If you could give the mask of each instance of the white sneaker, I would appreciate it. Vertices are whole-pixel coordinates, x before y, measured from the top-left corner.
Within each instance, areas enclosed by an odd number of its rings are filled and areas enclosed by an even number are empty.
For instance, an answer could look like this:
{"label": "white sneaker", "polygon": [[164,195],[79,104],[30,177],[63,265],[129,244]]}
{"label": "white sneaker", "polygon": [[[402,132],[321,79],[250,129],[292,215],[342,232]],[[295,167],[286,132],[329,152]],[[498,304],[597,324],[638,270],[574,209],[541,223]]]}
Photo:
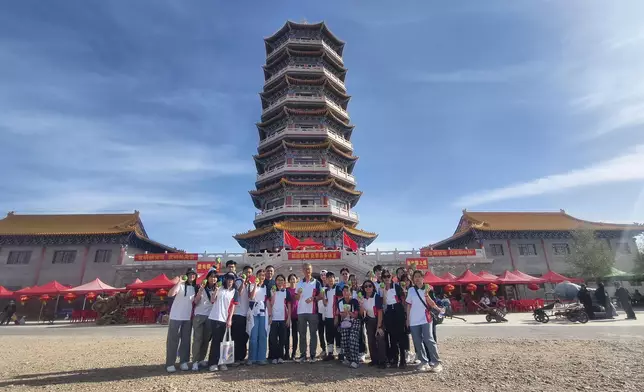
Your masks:
{"label": "white sneaker", "polygon": [[227,365],[223,364],[219,366],[219,370],[223,370],[222,371],[228,370]]}
{"label": "white sneaker", "polygon": [[187,371],[190,370],[189,365],[188,367],[188,363],[183,363],[180,365],[180,369],[183,371]]}
{"label": "white sneaker", "polygon": [[297,363],[301,363],[306,360],[305,359],[304,357],[298,357],[293,360]]}
{"label": "white sneaker", "polygon": [[168,373],[172,373],[176,372],[176,368],[173,364],[172,366],[168,366],[166,369],[166,370]]}
{"label": "white sneaker", "polygon": [[439,373],[443,371],[443,367],[441,363],[439,363],[432,367],[431,366],[430,371],[434,373]]}
{"label": "white sneaker", "polygon": [[421,361],[417,359],[415,359],[412,363],[415,365],[420,365],[421,363]]}
{"label": "white sneaker", "polygon": [[310,358],[308,362],[310,363],[314,363],[318,360],[315,358]]}
{"label": "white sneaker", "polygon": [[358,364],[356,362],[352,362],[350,365],[351,368],[356,369],[358,368]]}
{"label": "white sneaker", "polygon": [[277,361],[278,364],[283,364],[285,361],[281,358],[280,357]]}
{"label": "white sneaker", "polygon": [[430,370],[430,368],[428,364],[422,364],[419,368],[418,366],[418,371],[422,372],[426,372]]}
{"label": "white sneaker", "polygon": [[192,366],[192,370],[195,371],[199,371],[199,364],[198,362],[194,362]]}
{"label": "white sneaker", "polygon": [[276,359],[274,359],[270,362],[273,364],[278,364],[278,360]]}
{"label": "white sneaker", "polygon": [[361,356],[360,357],[359,359],[361,363],[367,362],[366,361],[366,355],[367,354],[363,353],[359,355]]}
{"label": "white sneaker", "polygon": [[208,361],[204,360],[199,362],[199,366],[203,367],[207,367],[208,365]]}
{"label": "white sneaker", "polygon": [[219,369],[217,365],[213,365],[209,367],[209,370],[212,372],[218,371]]}

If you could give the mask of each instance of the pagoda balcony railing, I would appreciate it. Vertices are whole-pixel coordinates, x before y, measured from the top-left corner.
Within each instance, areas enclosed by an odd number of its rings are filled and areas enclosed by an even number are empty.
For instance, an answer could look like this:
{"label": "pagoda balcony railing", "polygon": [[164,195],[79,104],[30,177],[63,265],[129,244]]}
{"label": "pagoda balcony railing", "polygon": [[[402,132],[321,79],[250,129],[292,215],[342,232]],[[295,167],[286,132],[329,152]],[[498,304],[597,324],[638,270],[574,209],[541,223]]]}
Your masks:
{"label": "pagoda balcony railing", "polygon": [[341,89],[346,91],[346,88],[343,82],[335,75],[324,67],[319,65],[297,65],[291,64],[283,68],[278,72],[265,81],[265,86],[269,84],[276,79],[277,79],[287,72],[294,71],[302,71],[309,72],[307,71],[318,73],[322,72],[331,80],[338,84]]}
{"label": "pagoda balcony railing", "polygon": [[349,120],[348,112],[335,102],[327,97],[323,95],[309,95],[288,94],[281,97],[275,101],[271,102],[267,108],[262,111],[262,116],[276,109],[285,103],[290,102],[314,102],[325,103],[327,104],[348,120]]}
{"label": "pagoda balcony railing", "polygon": [[330,205],[283,205],[259,212],[256,212],[255,217],[255,222],[282,214],[300,214],[304,215],[311,214],[330,214],[353,221],[358,222],[359,218],[358,214],[350,210]]}
{"label": "pagoda balcony railing", "polygon": [[356,181],[355,177],[347,172],[332,164],[284,164],[257,175],[257,182],[264,181],[271,178],[278,177],[286,173],[308,173],[313,172],[327,174],[355,185]]}
{"label": "pagoda balcony railing", "polygon": [[269,60],[275,56],[282,48],[288,45],[293,43],[306,44],[321,45],[335,58],[340,61],[341,64],[343,64],[343,59],[328,43],[321,39],[316,39],[296,38],[290,37],[283,42],[276,48],[267,56],[267,60]]}
{"label": "pagoda balcony railing", "polygon": [[289,126],[281,130],[271,134],[264,139],[260,141],[259,146],[261,148],[275,141],[285,137],[302,136],[304,137],[309,136],[327,136],[347,148],[353,150],[353,146],[351,142],[336,132],[327,127],[322,126],[318,126],[311,128],[305,128],[294,125],[289,125]]}

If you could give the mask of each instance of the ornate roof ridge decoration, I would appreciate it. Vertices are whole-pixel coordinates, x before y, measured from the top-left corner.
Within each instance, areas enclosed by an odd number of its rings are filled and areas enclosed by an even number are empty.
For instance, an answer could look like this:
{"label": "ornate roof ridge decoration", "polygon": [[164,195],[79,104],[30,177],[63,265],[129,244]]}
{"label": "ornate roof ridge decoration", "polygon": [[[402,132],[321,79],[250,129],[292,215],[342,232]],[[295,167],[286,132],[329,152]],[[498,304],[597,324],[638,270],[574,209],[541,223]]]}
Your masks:
{"label": "ornate roof ridge decoration", "polygon": [[278,39],[283,34],[294,29],[300,29],[319,30],[340,47],[339,53],[340,55],[345,44],[345,42],[335,36],[326,25],[324,21],[313,23],[300,23],[288,20],[283,26],[270,36],[264,38],[264,40],[267,44],[267,45]]}
{"label": "ornate roof ridge decoration", "polygon": [[294,109],[286,107],[283,107],[282,110],[277,111],[273,116],[268,119],[264,120],[255,124],[259,130],[285,117],[288,117],[292,115],[297,115],[320,116],[327,117],[331,118],[344,127],[351,130],[356,126],[350,124],[346,121],[334,115],[331,110],[327,108],[317,109]]}
{"label": "ornate roof ridge decoration", "polygon": [[337,154],[353,162],[357,161],[359,157],[343,151],[336,146],[337,141],[327,138],[325,142],[319,143],[311,144],[287,142],[286,140],[282,140],[277,146],[272,149],[252,156],[256,162],[287,148],[300,149],[326,149],[331,150]]}
{"label": "ornate roof ridge decoration", "polygon": [[329,78],[325,75],[322,75],[316,78],[306,79],[295,78],[285,73],[280,78],[280,82],[271,88],[259,93],[260,97],[264,99],[276,91],[280,90],[286,86],[294,86],[309,85],[327,87],[333,91],[333,93],[346,100],[348,100],[352,97],[345,92],[337,88],[335,84],[331,82]]}
{"label": "ornate roof ridge decoration", "polygon": [[362,192],[345,187],[339,184],[335,179],[331,178],[325,180],[319,181],[313,181],[303,182],[291,181],[284,177],[281,177],[279,181],[275,183],[259,189],[248,191],[253,196],[260,195],[273,190],[288,186],[315,186],[322,187],[326,186],[333,187],[337,189],[352,195],[357,196],[362,195]]}
{"label": "ornate roof ridge decoration", "polygon": [[354,235],[369,239],[377,237],[377,234],[361,230],[331,219],[321,221],[298,221],[286,220],[273,223],[271,225],[254,229],[244,233],[240,233],[233,236],[236,239],[247,239],[260,236],[270,232],[287,230],[286,231],[294,233],[303,232],[317,232],[337,230],[344,230]]}

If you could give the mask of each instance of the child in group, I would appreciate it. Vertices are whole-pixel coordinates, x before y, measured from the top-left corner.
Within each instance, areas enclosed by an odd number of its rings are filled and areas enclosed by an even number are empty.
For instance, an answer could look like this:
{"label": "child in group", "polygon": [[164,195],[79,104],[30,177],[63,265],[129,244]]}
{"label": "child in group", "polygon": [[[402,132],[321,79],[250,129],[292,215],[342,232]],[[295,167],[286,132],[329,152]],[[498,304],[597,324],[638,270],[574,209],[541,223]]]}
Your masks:
{"label": "child in group", "polygon": [[210,293],[213,304],[209,317],[209,320],[211,324],[212,336],[210,351],[208,359],[209,371],[227,370],[227,365],[223,364],[219,366],[220,356],[220,345],[223,340],[227,330],[231,328],[235,305],[238,303],[238,292],[234,286],[235,275],[232,273],[228,273],[223,276],[223,283],[217,282],[214,293]]}
{"label": "child in group", "polygon": [[290,323],[290,328],[287,328],[286,342],[289,342],[292,338],[292,342],[291,353],[289,359],[294,360],[296,356],[298,345],[298,318],[297,311],[298,301],[295,301],[296,290],[296,286],[298,279],[295,274],[290,274],[288,277],[288,286],[287,290],[289,293],[292,300],[291,302]]}
{"label": "child in group", "polygon": [[249,297],[252,302],[252,307],[249,311],[249,318],[247,322],[247,331],[250,337],[249,342],[249,353],[247,363],[249,366],[255,363],[261,365],[265,365],[268,363],[266,359],[267,351],[267,338],[269,326],[269,321],[267,316],[271,314],[270,306],[271,290],[266,286],[264,270],[261,269],[256,272],[256,283],[251,285]]}
{"label": "child in group", "polygon": [[432,334],[432,317],[430,309],[434,309],[440,313],[444,313],[444,309],[437,306],[435,302],[429,297],[429,288],[423,284],[423,275],[422,271],[415,271],[413,274],[414,286],[409,289],[406,299],[407,307],[406,311],[407,315],[407,325],[410,329],[417,357],[421,362],[419,371],[441,372],[443,368],[438,354],[437,345]]}
{"label": "child in group", "polygon": [[[364,323],[361,317],[360,336],[360,340],[359,344],[360,350],[360,362],[365,362],[367,348],[366,345],[366,340],[365,328]],[[355,274],[349,274],[349,281],[351,289],[353,299],[357,299],[359,294],[362,292],[363,296],[362,288],[358,284],[357,278]]]}
{"label": "child in group", "polygon": [[269,321],[270,325],[269,342],[269,359],[271,359],[273,364],[282,364],[288,357],[289,342],[286,338],[287,331],[290,327],[291,304],[292,300],[290,294],[285,287],[285,276],[279,273],[275,278],[275,284],[272,288],[271,301],[271,312]]}
{"label": "child in group", "polygon": [[216,288],[217,274],[216,269],[211,268],[202,283],[198,292],[195,297],[194,301],[196,305],[194,310],[193,325],[193,334],[192,357],[193,360],[192,371],[198,371],[200,366],[205,368],[208,363],[205,359],[209,344],[212,336],[211,325],[209,318],[213,305],[212,298],[213,292]]}
{"label": "child in group", "polygon": [[360,324],[359,314],[360,306],[357,299],[351,298],[351,289],[346,285],[342,291],[343,297],[338,301],[337,308],[336,326],[340,326],[342,346],[344,357],[343,364],[348,365],[352,368],[356,369],[360,360],[359,340],[360,340]]}
{"label": "child in group", "polygon": [[338,309],[336,305],[338,300],[342,297],[342,291],[339,286],[335,282],[335,276],[333,272],[330,271],[326,273],[326,284],[323,288],[323,299],[325,310],[324,318],[326,338],[326,356],[322,359],[325,361],[329,361],[335,359],[334,354],[334,348],[337,349],[339,355],[339,359],[343,360],[341,341],[341,335],[336,324],[336,317]]}
{"label": "child in group", "polygon": [[363,284],[362,288],[364,293],[364,298],[361,293],[358,298],[363,316],[364,324],[366,327],[369,350],[371,361],[368,366],[378,366],[383,369],[386,368],[387,359],[386,354],[386,344],[384,338],[382,303],[382,298],[376,292],[374,283],[370,280],[366,280]]}
{"label": "child in group", "polygon": [[190,369],[188,365],[190,358],[190,349],[192,326],[191,322],[193,307],[193,303],[197,290],[196,280],[197,274],[194,269],[190,268],[187,271],[169,291],[168,297],[175,297],[170,310],[169,322],[166,345],[166,369],[168,373],[172,373],[176,371],[175,364],[177,353],[177,349],[179,349],[180,365],[181,370],[186,371]]}

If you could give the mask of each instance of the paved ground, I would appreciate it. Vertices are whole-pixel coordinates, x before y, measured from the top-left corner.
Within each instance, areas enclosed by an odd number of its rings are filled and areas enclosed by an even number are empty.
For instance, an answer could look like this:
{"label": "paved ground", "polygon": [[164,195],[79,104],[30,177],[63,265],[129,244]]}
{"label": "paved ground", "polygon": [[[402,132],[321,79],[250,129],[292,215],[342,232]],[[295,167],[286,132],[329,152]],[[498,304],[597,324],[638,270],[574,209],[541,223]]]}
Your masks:
{"label": "paved ground", "polygon": [[51,326],[35,325],[0,327],[0,345],[3,349],[3,365],[0,369],[0,390],[23,391],[179,391],[217,388],[223,390],[299,390],[308,389],[370,391],[378,389],[438,389],[457,391],[533,391],[573,389],[579,390],[594,389],[600,391],[641,391],[644,384],[642,361],[644,357],[644,314],[640,313],[638,321],[594,321],[584,325],[558,322],[541,325],[530,320],[531,314],[509,315],[510,323],[489,325],[481,316],[467,316],[468,322],[448,319],[438,330],[441,355],[445,365],[445,372],[439,375],[419,373],[412,368],[404,370],[392,369],[381,371],[364,366],[354,371],[336,363],[294,364],[260,367],[244,367],[219,373],[189,372],[168,375],[164,373],[163,364],[166,328],[162,326],[121,326],[103,327],[61,324]]}

